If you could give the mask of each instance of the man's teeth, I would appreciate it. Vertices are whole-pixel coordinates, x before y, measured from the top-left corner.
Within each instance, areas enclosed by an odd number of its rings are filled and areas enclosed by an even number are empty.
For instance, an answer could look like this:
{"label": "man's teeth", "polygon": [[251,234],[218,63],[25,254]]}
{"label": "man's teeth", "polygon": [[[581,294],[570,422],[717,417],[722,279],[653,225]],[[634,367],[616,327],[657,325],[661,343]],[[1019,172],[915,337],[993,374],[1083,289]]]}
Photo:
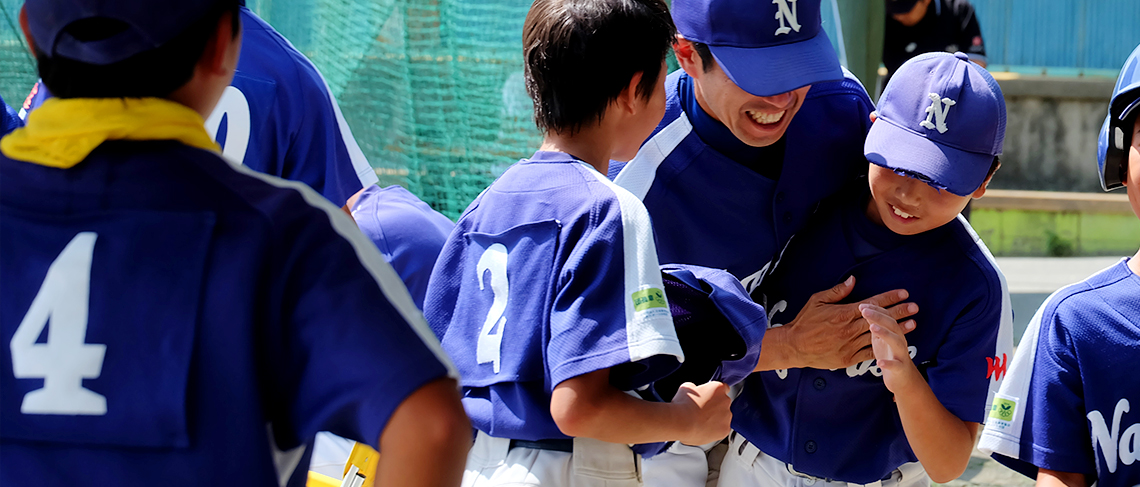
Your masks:
{"label": "man's teeth", "polygon": [[913,215],[911,215],[907,213],[902,211],[899,208],[891,206],[895,214],[905,219],[913,218]]}
{"label": "man's teeth", "polygon": [[781,111],[774,113],[752,112],[748,112],[754,121],[760,124],[771,124],[779,122],[782,118],[786,111]]}

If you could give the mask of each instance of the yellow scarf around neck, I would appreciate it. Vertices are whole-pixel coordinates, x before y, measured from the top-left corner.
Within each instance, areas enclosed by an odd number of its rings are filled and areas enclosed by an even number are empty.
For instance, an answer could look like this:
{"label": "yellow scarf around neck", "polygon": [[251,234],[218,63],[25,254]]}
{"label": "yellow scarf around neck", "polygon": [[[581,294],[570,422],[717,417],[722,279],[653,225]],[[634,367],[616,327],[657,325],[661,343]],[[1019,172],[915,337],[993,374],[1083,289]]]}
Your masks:
{"label": "yellow scarf around neck", "polygon": [[203,119],[197,112],[176,102],[158,98],[85,98],[63,99],[51,98],[30,114],[25,127],[16,130],[0,140],[0,151],[9,158],[57,168],[70,168],[84,160],[94,149],[107,140],[177,140],[189,146],[220,153],[219,147],[205,131]]}

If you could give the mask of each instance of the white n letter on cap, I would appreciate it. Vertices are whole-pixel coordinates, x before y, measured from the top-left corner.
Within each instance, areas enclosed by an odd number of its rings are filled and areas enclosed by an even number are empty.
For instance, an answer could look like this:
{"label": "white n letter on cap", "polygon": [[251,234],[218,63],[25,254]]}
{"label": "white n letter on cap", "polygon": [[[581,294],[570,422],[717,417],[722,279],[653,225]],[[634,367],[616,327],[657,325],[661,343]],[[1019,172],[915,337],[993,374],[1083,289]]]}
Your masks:
{"label": "white n letter on cap", "polygon": [[[796,0],[772,0],[772,3],[777,5],[777,11],[774,17],[779,20],[781,26],[775,31],[775,35],[786,34],[790,32],[794,29],[796,32],[800,32],[801,26],[798,22]],[[790,8],[788,2],[792,4]]]}
{"label": "white n letter on cap", "polygon": [[[945,123],[945,119],[950,107],[956,104],[954,100],[947,98],[941,98],[937,93],[930,93],[928,96],[932,101],[931,105],[925,109],[927,116],[925,120],[919,123],[921,126],[928,129],[936,129],[941,133],[947,132],[948,128]],[[931,123],[933,118],[937,124]]]}

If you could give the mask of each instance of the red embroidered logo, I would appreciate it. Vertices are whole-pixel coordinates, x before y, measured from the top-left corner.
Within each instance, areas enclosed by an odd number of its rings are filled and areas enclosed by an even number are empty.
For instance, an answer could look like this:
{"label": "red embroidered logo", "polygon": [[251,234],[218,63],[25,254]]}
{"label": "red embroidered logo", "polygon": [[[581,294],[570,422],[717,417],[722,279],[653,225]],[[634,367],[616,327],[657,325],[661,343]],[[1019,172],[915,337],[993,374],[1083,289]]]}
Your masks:
{"label": "red embroidered logo", "polygon": [[972,40],[972,44],[975,46],[979,46],[982,45],[982,40],[981,36],[975,36]]}
{"label": "red embroidered logo", "polygon": [[1008,364],[1007,355],[1003,353],[1000,359],[997,357],[986,357],[987,365],[987,373],[986,378],[989,379],[992,377],[996,380],[1000,380],[1002,376],[1006,373]]}

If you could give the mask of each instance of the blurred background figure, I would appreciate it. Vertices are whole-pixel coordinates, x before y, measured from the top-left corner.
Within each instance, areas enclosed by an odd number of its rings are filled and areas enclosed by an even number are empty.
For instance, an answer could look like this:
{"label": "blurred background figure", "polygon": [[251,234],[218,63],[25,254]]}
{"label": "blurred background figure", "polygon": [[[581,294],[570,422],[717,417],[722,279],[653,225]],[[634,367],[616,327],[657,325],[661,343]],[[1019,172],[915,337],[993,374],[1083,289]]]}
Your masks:
{"label": "blurred background figure", "polygon": [[968,54],[970,60],[983,67],[987,66],[984,42],[974,8],[968,0],[886,0],[886,16],[882,60],[887,72],[883,85],[904,62],[920,54],[931,52],[952,52],[960,51]]}

